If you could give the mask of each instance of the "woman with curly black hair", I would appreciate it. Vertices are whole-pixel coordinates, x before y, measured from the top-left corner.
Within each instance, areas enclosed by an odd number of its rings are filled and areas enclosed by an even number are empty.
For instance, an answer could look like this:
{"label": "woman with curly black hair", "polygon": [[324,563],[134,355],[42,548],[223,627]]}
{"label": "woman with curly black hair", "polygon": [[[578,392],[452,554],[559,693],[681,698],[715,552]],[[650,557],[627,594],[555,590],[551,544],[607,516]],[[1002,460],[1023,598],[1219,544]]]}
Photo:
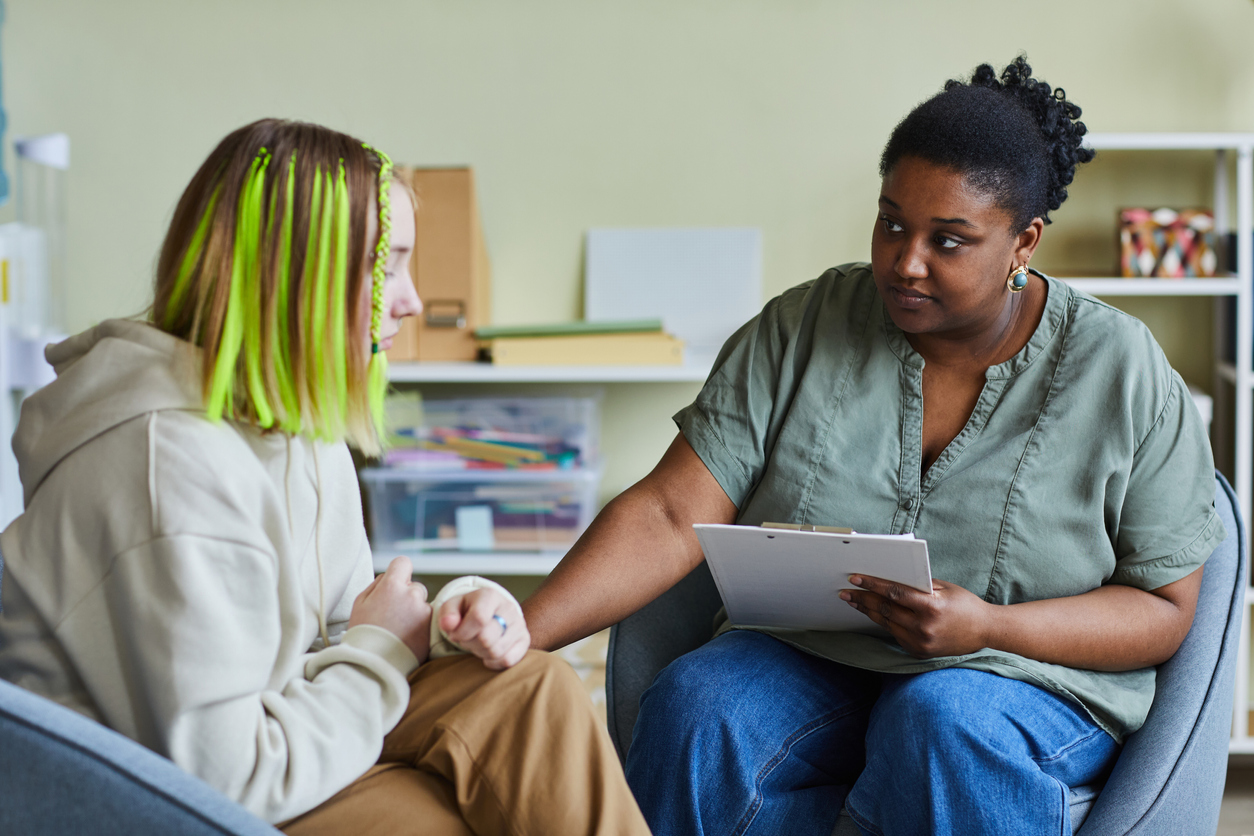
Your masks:
{"label": "woman with curly black hair", "polygon": [[861,532],[912,534],[927,539],[935,585],[929,594],[871,577],[852,577],[852,588],[833,592],[832,606],[853,606],[887,631],[887,636],[720,627],[714,640],[668,666],[645,693],[627,762],[628,779],[655,834],[829,834],[843,804],[864,833],[1070,834],[1069,788],[1099,781],[1113,763],[1122,741],[1142,724],[1154,695],[1154,667],[1174,654],[1192,623],[1204,562],[1225,534],[1213,507],[1213,464],[1205,430],[1182,382],[1142,323],[1027,266],[1080,163],[1090,160],[1078,107],[1041,81],[1021,57],[999,74],[986,64],[916,108],[894,129],[881,158],[882,181],[868,264],[846,264],[778,296],[727,342],[696,402],[675,416],[681,433],[654,472],[609,505],[526,608],[536,646],[556,646],[622,619],[673,585],[703,560],[691,524],[784,522],[849,526]]}

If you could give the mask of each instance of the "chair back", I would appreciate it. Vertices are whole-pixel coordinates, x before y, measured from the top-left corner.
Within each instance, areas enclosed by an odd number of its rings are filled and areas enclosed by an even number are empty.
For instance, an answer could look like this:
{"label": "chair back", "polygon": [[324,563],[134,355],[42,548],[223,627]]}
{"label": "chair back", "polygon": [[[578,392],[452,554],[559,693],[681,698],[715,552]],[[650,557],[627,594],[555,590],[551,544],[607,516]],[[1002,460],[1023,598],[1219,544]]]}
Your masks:
{"label": "chair back", "polygon": [[1233,693],[1249,570],[1249,546],[1234,490],[1217,472],[1215,504],[1228,535],[1206,562],[1194,623],[1181,646],[1171,659],[1158,667],[1155,698],[1143,727],[1126,741],[1118,761],[1079,832],[1079,836],[1113,836],[1119,834],[1178,836],[1216,833],[1226,773],[1233,711]]}
{"label": "chair back", "polygon": [[689,575],[649,604],[611,628],[608,650],[606,675],[607,725],[620,759],[625,761],[639,709],[640,697],[661,670],[678,657],[696,649],[713,637],[715,617],[723,604],[707,565],[703,560]]}
{"label": "chair back", "polygon": [[192,836],[277,836],[277,831],[163,757],[89,719],[2,680],[0,685],[0,832],[44,836],[69,833],[89,833],[101,836],[131,836],[138,833],[177,833]]}

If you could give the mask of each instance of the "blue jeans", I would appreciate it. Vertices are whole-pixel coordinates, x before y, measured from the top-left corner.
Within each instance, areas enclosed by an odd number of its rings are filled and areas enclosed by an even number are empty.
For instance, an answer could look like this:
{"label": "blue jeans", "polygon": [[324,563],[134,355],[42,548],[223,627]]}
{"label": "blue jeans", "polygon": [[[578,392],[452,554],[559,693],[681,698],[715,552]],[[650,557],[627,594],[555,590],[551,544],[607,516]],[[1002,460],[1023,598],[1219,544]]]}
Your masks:
{"label": "blue jeans", "polygon": [[954,668],[913,675],[880,674],[856,669],[806,654],[764,634],[733,630],[677,660],[661,672],[643,696],[626,767],[628,781],[655,835],[728,836],[779,834],[830,836],[842,804],[865,834],[1045,834],[1071,836],[1067,790],[1105,776],[1118,755],[1118,745],[1077,706],[1033,685],[978,671]]}

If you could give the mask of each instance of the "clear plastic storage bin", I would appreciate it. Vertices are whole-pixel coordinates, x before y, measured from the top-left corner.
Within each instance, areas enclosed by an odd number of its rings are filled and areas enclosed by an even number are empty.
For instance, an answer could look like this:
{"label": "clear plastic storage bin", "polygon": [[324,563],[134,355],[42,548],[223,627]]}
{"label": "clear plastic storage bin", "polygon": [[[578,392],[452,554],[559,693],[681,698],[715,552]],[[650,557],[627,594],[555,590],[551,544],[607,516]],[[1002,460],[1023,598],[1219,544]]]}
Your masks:
{"label": "clear plastic storage bin", "polygon": [[414,553],[447,552],[512,553],[561,553],[570,548],[594,516],[600,469],[540,471],[517,470],[432,472],[419,469],[395,468],[365,468],[360,474],[369,508],[372,547],[375,552]]}
{"label": "clear plastic storage bin", "polygon": [[489,397],[423,400],[421,426],[393,426],[395,447],[384,456],[387,466],[429,470],[453,470],[478,467],[511,469],[515,468],[575,470],[595,467],[599,460],[599,397]]}

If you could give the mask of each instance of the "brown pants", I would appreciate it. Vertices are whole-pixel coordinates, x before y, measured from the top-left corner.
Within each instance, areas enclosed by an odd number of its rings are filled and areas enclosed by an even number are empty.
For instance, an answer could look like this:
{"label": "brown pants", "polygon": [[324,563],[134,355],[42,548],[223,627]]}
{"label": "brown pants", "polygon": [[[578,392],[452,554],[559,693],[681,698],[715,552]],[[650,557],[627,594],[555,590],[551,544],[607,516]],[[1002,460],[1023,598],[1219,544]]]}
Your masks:
{"label": "brown pants", "polygon": [[324,834],[453,836],[511,834],[522,836],[577,836],[581,834],[646,834],[650,833],[628,787],[609,736],[598,720],[580,681],[566,662],[546,653],[531,650],[517,666],[502,672],[487,671],[479,659],[467,656],[438,659],[420,666],[410,678],[411,697],[407,712],[386,739],[379,762],[354,783],[314,809],[279,826],[288,836],[320,836]]}

